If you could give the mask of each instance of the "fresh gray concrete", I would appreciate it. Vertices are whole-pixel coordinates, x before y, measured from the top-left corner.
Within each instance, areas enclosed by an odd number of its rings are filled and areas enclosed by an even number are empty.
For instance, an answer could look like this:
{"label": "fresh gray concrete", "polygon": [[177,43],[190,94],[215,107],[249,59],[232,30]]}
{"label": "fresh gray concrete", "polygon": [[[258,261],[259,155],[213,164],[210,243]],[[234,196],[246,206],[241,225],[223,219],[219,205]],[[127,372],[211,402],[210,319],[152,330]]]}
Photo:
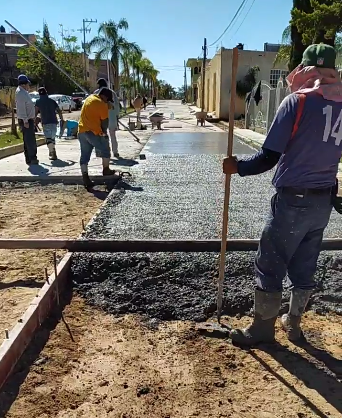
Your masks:
{"label": "fresh gray concrete", "polygon": [[[209,131],[205,133],[197,132],[188,133],[184,131],[155,133],[142,152],[146,154],[146,160],[132,168],[133,180],[130,184],[119,184],[116,192],[111,195],[103,209],[86,232],[87,238],[136,239],[204,239],[221,238],[224,180],[221,163],[224,156],[227,135]],[[89,302],[113,314],[139,313],[158,320],[183,319],[203,321],[216,311],[216,282],[218,274],[218,254],[147,253],[143,254],[80,254],[75,257],[72,268],[73,279],[77,289]],[[270,208],[270,199],[274,191],[271,184],[272,172],[257,177],[241,178],[237,176],[232,177],[229,219],[229,238],[259,238],[266,216]],[[254,275],[253,254],[241,252],[227,254],[223,314],[241,314],[249,312],[253,304]],[[341,313],[342,290],[340,285],[341,267],[340,253],[321,255],[317,275],[318,290],[310,303],[312,307],[322,313],[332,310]],[[326,236],[341,236],[340,216],[334,213]],[[253,149],[243,145],[235,138],[234,153],[254,153]],[[283,295],[288,301],[288,291]]]}

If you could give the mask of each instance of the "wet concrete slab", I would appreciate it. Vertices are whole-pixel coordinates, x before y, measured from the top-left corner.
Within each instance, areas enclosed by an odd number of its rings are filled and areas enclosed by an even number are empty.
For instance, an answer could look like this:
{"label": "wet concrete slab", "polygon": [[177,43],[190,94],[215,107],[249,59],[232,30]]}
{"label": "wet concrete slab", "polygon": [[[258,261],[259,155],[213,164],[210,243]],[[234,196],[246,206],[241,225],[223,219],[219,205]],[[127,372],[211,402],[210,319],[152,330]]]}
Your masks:
{"label": "wet concrete slab", "polygon": [[[224,155],[227,151],[228,136],[227,132],[163,132],[154,134],[144,149],[144,153],[170,155],[178,154],[179,155]],[[237,137],[234,137],[233,153],[238,155],[243,154],[253,154],[255,151],[247,145],[239,141]]]}
{"label": "wet concrete slab", "polygon": [[[224,155],[215,153],[222,149],[227,134],[220,135],[217,140],[220,145],[206,144],[213,140],[213,134],[195,135],[173,135],[163,133],[154,135],[152,146],[156,153],[147,153],[147,159],[131,169],[135,175],[130,184],[122,183],[112,195],[85,235],[89,238],[134,239],[203,239],[220,238],[222,218],[224,180],[221,164]],[[170,320],[176,319],[202,321],[213,315],[216,309],[218,266],[218,254],[205,253],[191,254],[178,253],[108,254],[101,253],[91,254],[75,254],[72,265],[72,279],[77,290],[89,303],[99,307],[112,314],[139,313],[151,319]],[[271,184],[272,171],[256,177],[242,178],[234,175],[231,185],[231,197],[229,219],[229,236],[233,238],[258,238],[264,225],[266,215],[270,209],[270,200],[274,191]],[[223,314],[246,314],[252,309],[255,280],[253,253],[227,253],[224,293]],[[342,314],[341,304],[342,298],[342,254],[337,252],[320,255],[316,277],[317,289],[310,303],[310,307],[323,314],[332,311]],[[340,216],[334,212],[325,236],[337,237],[342,235]],[[236,142],[234,153],[251,154],[253,150]],[[288,290],[284,295],[284,302],[290,299]],[[287,308],[283,303],[282,313]],[[169,150],[165,155],[161,150]]]}

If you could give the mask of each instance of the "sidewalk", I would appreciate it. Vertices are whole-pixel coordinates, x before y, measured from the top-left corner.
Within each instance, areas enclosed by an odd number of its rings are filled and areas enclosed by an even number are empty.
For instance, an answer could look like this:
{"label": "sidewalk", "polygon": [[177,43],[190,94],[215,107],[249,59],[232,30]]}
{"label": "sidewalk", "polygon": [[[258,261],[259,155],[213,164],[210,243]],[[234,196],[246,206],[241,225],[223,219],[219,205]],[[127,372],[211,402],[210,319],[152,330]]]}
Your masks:
{"label": "sidewalk", "polygon": [[[252,147],[257,150],[261,149],[266,137],[266,135],[261,134],[248,129],[246,129],[234,128],[234,135],[239,138],[239,139]],[[339,169],[338,178],[342,180],[342,163],[339,164]]]}

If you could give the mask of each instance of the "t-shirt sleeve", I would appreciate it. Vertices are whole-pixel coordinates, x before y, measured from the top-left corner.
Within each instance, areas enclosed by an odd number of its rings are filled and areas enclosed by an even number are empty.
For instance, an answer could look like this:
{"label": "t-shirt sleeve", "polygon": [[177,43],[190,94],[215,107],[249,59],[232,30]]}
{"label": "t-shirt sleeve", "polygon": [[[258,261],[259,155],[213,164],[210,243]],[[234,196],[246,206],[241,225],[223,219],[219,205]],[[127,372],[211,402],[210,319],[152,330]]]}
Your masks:
{"label": "t-shirt sleeve", "polygon": [[274,120],[265,140],[263,147],[272,151],[278,152],[282,154],[285,150],[288,144],[291,139],[293,129],[296,119],[299,97],[295,94],[291,94],[284,99],[279,108],[275,116]]}
{"label": "t-shirt sleeve", "polygon": [[100,119],[103,120],[108,119],[109,115],[109,109],[107,104],[103,102],[101,103],[100,104]]}

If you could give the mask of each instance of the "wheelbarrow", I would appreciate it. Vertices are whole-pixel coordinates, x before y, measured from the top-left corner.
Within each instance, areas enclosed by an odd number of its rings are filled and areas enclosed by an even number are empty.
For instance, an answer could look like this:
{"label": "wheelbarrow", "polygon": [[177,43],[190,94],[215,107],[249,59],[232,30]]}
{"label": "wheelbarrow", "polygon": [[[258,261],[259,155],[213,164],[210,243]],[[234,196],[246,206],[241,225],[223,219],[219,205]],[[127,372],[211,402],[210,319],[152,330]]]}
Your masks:
{"label": "wheelbarrow", "polygon": [[150,116],[149,119],[152,124],[152,130],[155,127],[157,127],[158,130],[161,130],[161,126],[163,119],[163,114],[159,114],[159,115],[154,114]]}
{"label": "wheelbarrow", "polygon": [[197,121],[197,126],[198,126],[200,122],[201,126],[205,126],[206,116],[207,118],[207,112],[203,111],[198,111],[200,112],[196,112],[195,114]]}

